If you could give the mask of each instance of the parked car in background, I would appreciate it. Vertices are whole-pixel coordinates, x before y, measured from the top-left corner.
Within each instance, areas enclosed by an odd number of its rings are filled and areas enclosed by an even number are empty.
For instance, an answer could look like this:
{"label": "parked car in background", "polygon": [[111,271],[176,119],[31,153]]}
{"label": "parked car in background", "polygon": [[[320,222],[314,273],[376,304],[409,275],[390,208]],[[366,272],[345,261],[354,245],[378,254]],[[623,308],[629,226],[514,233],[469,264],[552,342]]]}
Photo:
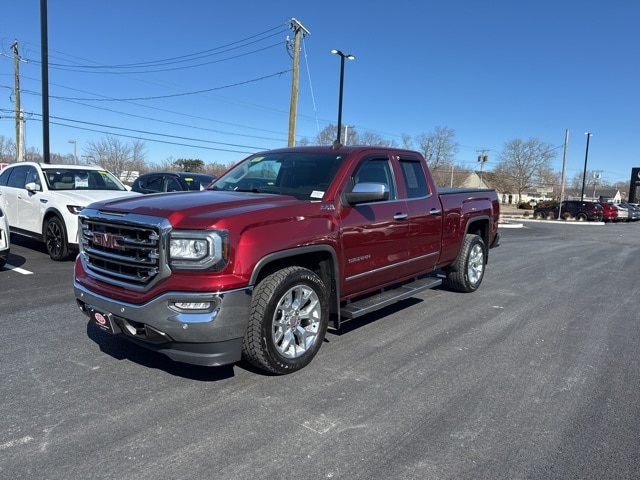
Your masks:
{"label": "parked car in background", "polygon": [[7,261],[10,251],[10,233],[9,226],[6,215],[5,215],[3,210],[0,207],[0,267],[4,267]]}
{"label": "parked car in background", "polygon": [[556,219],[560,217],[565,220],[572,219],[579,221],[603,221],[603,209],[600,204],[588,201],[569,200],[564,201],[560,204],[557,203],[549,206],[536,206],[533,215],[535,219]]}
{"label": "parked car in background", "polygon": [[630,206],[635,208],[638,212],[638,220],[640,220],[640,204],[636,203],[626,203]]}
{"label": "parked car in background", "polygon": [[45,243],[47,252],[53,260],[60,261],[69,258],[72,252],[78,250],[78,212],[92,202],[126,196],[141,195],[130,191],[113,175],[99,166],[50,164],[33,162],[19,162],[8,165],[0,173],[0,206],[6,215],[10,232],[30,237]]}
{"label": "parked car in background", "polygon": [[624,202],[620,202],[619,206],[626,209],[628,213],[628,216],[627,221],[636,221],[640,219],[640,208],[636,205]]}
{"label": "parked car in background", "polygon": [[617,221],[622,222],[628,222],[629,220],[629,212],[627,208],[622,206],[621,204],[616,203],[612,203],[612,205],[617,211]]}
{"label": "parked car in background", "polygon": [[136,178],[131,187],[131,190],[142,194],[153,193],[183,191],[193,191],[204,190],[212,181],[216,179],[216,176],[203,173],[179,172],[153,172],[144,174]]}
{"label": "parked car in background", "polygon": [[603,210],[603,221],[608,222],[614,222],[618,221],[618,210],[613,204],[606,202],[599,202],[599,204]]}

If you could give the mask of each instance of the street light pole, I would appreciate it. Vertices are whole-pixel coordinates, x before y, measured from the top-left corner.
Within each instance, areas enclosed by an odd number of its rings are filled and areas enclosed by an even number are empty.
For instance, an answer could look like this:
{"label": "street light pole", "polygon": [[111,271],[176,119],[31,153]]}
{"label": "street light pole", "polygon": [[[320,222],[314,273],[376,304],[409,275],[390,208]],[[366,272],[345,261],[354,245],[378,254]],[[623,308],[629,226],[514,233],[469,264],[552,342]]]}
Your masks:
{"label": "street light pole", "polygon": [[592,137],[592,133],[588,132],[585,132],[585,135],[587,135],[586,150],[585,155],[585,159],[583,175],[582,187],[581,196],[581,201],[584,201],[584,195],[586,176],[587,169],[587,165],[589,146],[589,140],[591,135]]}
{"label": "street light pole", "polygon": [[350,54],[345,54],[339,50],[333,49],[331,53],[339,55],[341,58],[340,81],[339,94],[338,117],[337,133],[337,137],[334,143],[334,147],[339,147],[341,140],[341,131],[342,109],[343,88],[344,70],[345,58],[350,60],[354,60],[356,58]]}

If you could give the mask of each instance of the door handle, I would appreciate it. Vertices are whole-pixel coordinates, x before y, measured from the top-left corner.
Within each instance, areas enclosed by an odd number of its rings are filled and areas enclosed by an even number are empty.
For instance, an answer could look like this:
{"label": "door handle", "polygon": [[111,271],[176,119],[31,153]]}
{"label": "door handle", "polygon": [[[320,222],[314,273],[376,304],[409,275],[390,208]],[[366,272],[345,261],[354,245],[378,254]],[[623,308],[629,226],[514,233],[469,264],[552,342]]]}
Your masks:
{"label": "door handle", "polygon": [[438,208],[431,208],[429,212],[430,215],[438,215],[442,213],[442,210]]}
{"label": "door handle", "polygon": [[399,214],[395,214],[394,217],[395,220],[405,220],[408,218],[408,214],[404,213],[397,213]]}

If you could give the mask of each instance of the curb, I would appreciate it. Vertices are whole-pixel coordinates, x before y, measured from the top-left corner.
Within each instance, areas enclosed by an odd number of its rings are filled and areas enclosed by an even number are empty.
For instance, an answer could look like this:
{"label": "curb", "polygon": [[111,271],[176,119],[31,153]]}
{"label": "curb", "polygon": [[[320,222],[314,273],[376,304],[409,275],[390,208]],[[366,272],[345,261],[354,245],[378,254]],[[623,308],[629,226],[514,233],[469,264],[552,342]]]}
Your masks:
{"label": "curb", "polygon": [[[606,224],[603,222],[589,221],[584,222],[580,222],[573,220],[540,220],[531,218],[513,217],[506,217],[504,218],[500,218],[499,225],[501,226],[508,225],[512,220],[516,220],[519,222],[531,222],[564,225],[596,226],[603,226]],[[510,227],[513,228],[521,228],[519,227]]]}

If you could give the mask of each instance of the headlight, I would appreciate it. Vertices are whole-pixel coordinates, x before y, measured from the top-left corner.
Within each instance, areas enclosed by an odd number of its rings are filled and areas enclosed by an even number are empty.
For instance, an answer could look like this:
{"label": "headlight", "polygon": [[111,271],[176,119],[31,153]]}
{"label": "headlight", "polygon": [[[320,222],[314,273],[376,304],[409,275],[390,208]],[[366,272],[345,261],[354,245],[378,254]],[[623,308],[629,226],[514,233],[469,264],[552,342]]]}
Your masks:
{"label": "headlight", "polygon": [[169,243],[169,261],[172,268],[179,269],[195,269],[202,270],[206,269],[219,270],[225,267],[228,260],[228,233],[225,231],[173,231],[170,236]]}
{"label": "headlight", "polygon": [[77,214],[84,208],[83,206],[71,205],[67,205],[67,208],[70,213],[78,215]]}

